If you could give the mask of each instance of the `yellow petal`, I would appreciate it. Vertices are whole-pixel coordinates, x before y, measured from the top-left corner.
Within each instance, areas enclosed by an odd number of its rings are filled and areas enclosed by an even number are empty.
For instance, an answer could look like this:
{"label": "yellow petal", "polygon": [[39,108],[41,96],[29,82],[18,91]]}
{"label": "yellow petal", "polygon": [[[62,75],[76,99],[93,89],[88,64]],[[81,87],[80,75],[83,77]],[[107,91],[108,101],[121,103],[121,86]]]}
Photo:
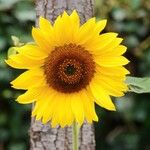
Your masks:
{"label": "yellow petal", "polygon": [[118,97],[124,96],[124,93],[116,88],[113,88],[110,84],[106,84],[108,83],[103,80],[100,81],[102,87],[107,91],[109,95],[113,96]]}
{"label": "yellow petal", "polygon": [[71,40],[69,40],[73,42],[71,43],[75,43],[75,38],[77,35],[78,29],[79,31],[80,24],[80,20],[79,16],[76,11],[75,9],[70,16],[70,28],[68,28],[72,30],[70,31],[71,33],[70,32]]}
{"label": "yellow petal", "polygon": [[51,126],[52,128],[56,128],[56,125],[57,127],[59,120],[58,122],[57,117],[53,117],[51,121]]}
{"label": "yellow petal", "polygon": [[40,30],[41,32],[49,45],[49,47],[52,47],[48,50],[47,51],[49,54],[49,51],[53,50],[56,45],[54,35],[54,29],[50,21],[42,17],[41,16],[39,20]]}
{"label": "yellow petal", "polygon": [[[95,48],[95,50],[93,54],[95,55],[99,55],[106,56],[112,52],[110,51],[112,51],[117,48],[122,41],[124,39],[120,38],[113,37],[113,40],[110,42],[106,44],[108,45],[102,46],[97,46],[97,48]],[[117,52],[116,55],[117,56],[118,56]],[[113,54],[112,56],[114,56]]]}
{"label": "yellow petal", "polygon": [[80,125],[82,125],[84,120],[84,112],[83,103],[79,93],[75,93],[77,94],[72,94],[71,97],[71,107],[76,120]]}
{"label": "yellow petal", "polygon": [[95,26],[95,18],[92,18],[90,19],[84,24],[80,27],[79,32],[76,37],[76,42],[80,45],[85,44],[83,43],[87,43],[86,42],[90,37],[91,39],[91,34],[93,29]]}
{"label": "yellow petal", "polygon": [[54,98],[58,101],[57,106],[56,108],[55,106],[55,110],[54,114],[56,115],[52,116],[56,118],[57,121],[58,119],[58,125],[59,123],[61,127],[65,127],[67,124],[68,126],[71,125],[74,119],[73,114],[71,107],[70,95],[65,94],[61,93],[60,93]]}
{"label": "yellow petal", "polygon": [[115,39],[115,40],[106,47],[103,49],[96,51],[95,51],[94,55],[103,56],[119,56],[125,53],[127,49],[125,46],[121,45],[118,45],[121,43],[122,39],[118,38]]}
{"label": "yellow petal", "polygon": [[[52,102],[51,95],[47,95],[47,97],[43,97],[43,102],[39,103],[40,105],[39,104],[36,116],[36,120],[38,120],[42,119],[42,118],[45,114],[49,108],[46,108],[51,105]],[[38,102],[37,101],[37,103],[38,103]],[[46,113],[46,115],[47,115],[47,114]]]}
{"label": "yellow petal", "polygon": [[94,121],[98,121],[98,118],[95,111],[94,101],[93,100],[95,99],[90,99],[90,97],[88,97],[87,92],[89,91],[83,90],[83,92],[81,92],[81,96],[83,103],[85,115],[85,117],[89,123],[92,123],[93,119]]}
{"label": "yellow petal", "polygon": [[[77,39],[79,40],[78,43],[84,47],[85,47],[89,44],[87,43],[91,43],[93,41],[97,40],[98,36],[99,38],[99,33],[103,30],[106,24],[106,20],[99,21],[96,25],[95,20],[95,18],[92,18],[91,22],[89,22],[89,25],[88,25],[84,27],[86,30],[82,36],[82,37],[80,40],[78,34],[77,35]],[[79,34],[80,36],[80,32],[81,32],[79,29]],[[91,26],[88,26],[90,25],[91,23]]]}
{"label": "yellow petal", "polygon": [[51,102],[47,105],[47,109],[46,109],[44,114],[43,115],[42,121],[44,124],[51,120],[52,116],[53,116],[53,112],[54,112],[58,102],[57,101],[56,99],[55,101],[55,95],[54,95]]}
{"label": "yellow petal", "polygon": [[17,47],[15,48],[19,53],[20,54],[21,54],[29,58],[33,59],[37,59],[38,60],[46,58],[48,54],[46,53],[36,45],[34,44],[27,44],[21,47]]}
{"label": "yellow petal", "polygon": [[[60,115],[60,113],[58,114],[58,112],[60,112],[60,110],[58,110],[58,108],[62,107],[59,105],[59,103],[58,103],[58,99],[55,99],[56,102],[55,102],[53,107],[54,107],[52,112],[51,125],[52,125],[52,127],[56,127],[57,125],[61,125],[62,126],[62,122],[60,123],[59,117],[58,116]],[[63,111],[63,114],[64,114],[64,111]],[[60,106],[58,107],[58,105]],[[57,93],[58,94],[58,93]],[[58,96],[58,95],[57,95]],[[55,97],[56,98],[56,97]]]}
{"label": "yellow petal", "polygon": [[95,97],[95,102],[102,107],[106,108],[106,109],[114,111],[116,110],[114,105],[111,99],[110,98],[110,97],[107,92],[103,89],[102,89],[100,85],[96,83],[94,79],[93,79],[91,83],[90,82],[90,87],[94,97]]}
{"label": "yellow petal", "polygon": [[[57,94],[55,98],[55,100],[59,101],[57,103],[57,107],[55,107],[54,113],[56,114],[52,117],[56,117],[56,121],[57,119],[58,121],[57,125],[58,123],[62,126],[60,127],[63,127],[67,124],[66,121],[67,123],[66,119],[66,115],[68,115],[64,112],[67,112],[65,110],[66,98],[65,94]],[[70,109],[69,107],[68,109]]]}
{"label": "yellow petal", "polygon": [[[115,83],[115,79],[113,83],[114,84],[109,83],[109,78],[107,81],[108,76],[106,79],[106,77],[100,74],[98,73],[96,73],[94,79],[96,83],[100,85],[103,89],[105,89],[109,95],[119,97],[124,95],[122,88],[119,88],[119,85],[123,86],[123,81],[116,81]],[[111,77],[112,76],[108,77],[111,78]],[[104,77],[105,77],[105,81],[104,78]]]}
{"label": "yellow petal", "polygon": [[125,53],[127,49],[128,48],[122,45],[120,45],[115,48],[111,50],[106,50],[106,52],[100,55],[103,56],[101,55],[106,56],[119,56]]}
{"label": "yellow petal", "polygon": [[106,57],[102,56],[103,57],[99,56],[96,56],[95,58],[94,56],[94,60],[98,65],[106,67],[113,67],[125,65],[129,63],[129,62],[126,58],[122,56],[114,57],[108,57],[110,56]]}
{"label": "yellow petal", "polygon": [[116,77],[105,76],[98,73],[95,75],[95,82],[97,82],[99,84],[103,84],[104,81],[106,85],[107,84],[110,88],[111,87],[115,90],[117,91],[124,92],[128,90],[128,88],[124,81],[124,79]]}
{"label": "yellow petal", "polygon": [[39,97],[43,97],[41,96],[45,95],[45,90],[47,90],[47,87],[35,87],[37,88],[32,88],[30,89],[26,92],[18,97],[16,101],[19,103],[24,104],[32,103],[33,102],[39,100]]}
{"label": "yellow petal", "polygon": [[108,49],[106,48],[109,47],[112,42],[113,41],[115,40],[118,34],[117,33],[109,32],[107,33],[106,33],[99,35],[97,39],[95,39],[92,41],[88,43],[86,43],[86,49],[88,49],[92,54],[96,54],[95,53],[100,51],[104,49]]}
{"label": "yellow petal", "polygon": [[70,20],[73,26],[72,29],[75,29],[75,31],[79,29],[80,24],[80,20],[79,15],[78,15],[76,10],[74,10],[70,16]]}
{"label": "yellow petal", "polygon": [[79,17],[78,19],[77,14],[75,11],[69,16],[65,11],[62,15],[62,17],[60,16],[59,15],[54,24],[54,32],[55,42],[57,46],[61,46],[65,44],[73,43],[74,41],[74,36],[76,33],[79,27],[78,28],[79,24]]}
{"label": "yellow petal", "polygon": [[95,27],[93,32],[96,34],[98,34],[105,28],[107,21],[108,20],[103,19],[105,20],[100,20],[100,21],[96,23]]}
{"label": "yellow petal", "polygon": [[29,58],[21,54],[17,54],[15,55],[11,55],[8,60],[5,61],[8,65],[14,68],[21,69],[31,69],[33,68],[42,66],[44,62],[44,60],[37,60]]}
{"label": "yellow petal", "polygon": [[36,103],[35,107],[32,113],[32,116],[35,116],[36,114],[36,120],[40,120],[43,116],[43,118],[48,115],[49,118],[51,115],[52,114],[48,114],[47,111],[49,111],[50,108],[51,110],[51,104],[53,101],[53,99],[56,94],[51,88],[46,87],[44,88],[43,86],[43,92],[41,89],[41,92],[38,98],[39,99]]}
{"label": "yellow petal", "polygon": [[74,120],[74,116],[71,108],[71,98],[69,94],[66,98],[64,108],[65,106],[65,111],[66,117],[64,121],[66,120],[66,125],[71,126]]}
{"label": "yellow petal", "polygon": [[130,73],[126,68],[122,67],[104,67],[97,65],[96,66],[96,70],[100,73],[104,75],[111,76],[109,77],[114,76],[119,77],[123,77],[128,74],[130,74]]}
{"label": "yellow petal", "polygon": [[[54,23],[54,33],[55,43],[58,43],[55,45],[59,46],[64,45],[67,40],[66,35],[64,33],[64,29],[66,31],[67,28],[68,30],[67,21],[66,23],[67,19],[65,19],[69,17],[68,16],[65,12],[63,15],[63,20],[61,16],[58,16]],[[62,21],[65,20],[65,22]],[[65,26],[66,24],[66,28]]]}
{"label": "yellow petal", "polygon": [[48,37],[46,37],[40,29],[36,28],[33,27],[32,30],[32,36],[34,39],[37,45],[47,53],[50,53],[52,50],[52,46],[50,42],[51,38],[50,40],[50,37],[48,41]]}
{"label": "yellow petal", "polygon": [[61,20],[61,15],[59,15],[56,19],[53,26],[56,31],[56,27],[57,29],[60,25],[62,21]]}
{"label": "yellow petal", "polygon": [[43,70],[39,68],[35,69],[33,69],[25,72],[21,74],[21,75],[11,82],[12,86],[13,85],[12,87],[18,89],[28,89],[34,87],[39,86],[44,84],[44,79],[45,81]]}
{"label": "yellow petal", "polygon": [[53,31],[53,27],[50,21],[40,16],[39,21],[39,25],[41,30],[46,33],[49,34],[51,34]]}

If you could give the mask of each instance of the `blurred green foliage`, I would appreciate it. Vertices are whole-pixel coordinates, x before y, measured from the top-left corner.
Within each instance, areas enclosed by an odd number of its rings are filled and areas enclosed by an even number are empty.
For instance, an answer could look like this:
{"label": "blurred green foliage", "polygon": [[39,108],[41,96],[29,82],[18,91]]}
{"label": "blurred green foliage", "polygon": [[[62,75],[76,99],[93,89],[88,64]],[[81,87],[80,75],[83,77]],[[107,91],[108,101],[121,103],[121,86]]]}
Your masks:
{"label": "blurred green foliage", "polygon": [[[15,78],[22,71],[17,71],[10,68],[3,62],[7,57],[7,50],[13,44],[11,38],[12,35],[17,36],[23,42],[27,42],[32,40],[31,35],[31,29],[34,24],[35,16],[34,4],[33,0],[0,0],[0,150],[25,150],[29,149],[29,138],[28,133],[30,122],[30,105],[20,105],[15,102],[16,97],[23,91],[13,90],[10,86],[9,82]],[[126,55],[131,62],[127,67],[131,71],[131,75],[141,77],[146,76],[150,76],[150,39],[149,35],[150,31],[150,4],[148,0],[96,0],[95,13],[97,19],[107,18],[108,22],[105,31],[111,31],[118,32],[120,36],[124,38],[124,43],[128,48]],[[150,107],[149,94],[138,94],[129,93],[126,96],[115,101],[118,109],[118,112],[109,112],[98,107],[97,112],[100,117],[100,122],[95,123],[96,145],[97,150],[150,150],[150,144],[149,136],[150,130],[150,120],[149,116],[150,112]]]}
{"label": "blurred green foliage", "polygon": [[[107,18],[108,20],[106,31],[113,31],[118,32],[120,36],[124,38],[123,42],[128,48],[126,55],[130,61],[130,64],[127,66],[130,71],[132,76],[142,77],[145,76],[147,77],[150,76],[150,14],[150,3],[146,0],[97,0],[95,12],[98,19]],[[150,130],[150,120],[149,116],[150,112],[150,102],[149,100],[150,94],[140,94],[128,93],[125,97],[119,98],[115,101],[117,106],[118,110],[117,112],[108,112],[103,110],[97,109],[101,121],[95,124],[96,132],[96,140],[97,150],[150,150],[150,140],[149,136]],[[128,81],[129,82],[130,80],[131,86],[135,91],[140,93],[140,89],[136,89],[135,83],[131,77]],[[141,88],[143,88],[143,86],[146,82],[150,82],[142,79],[141,81],[138,81]]]}
{"label": "blurred green foliage", "polygon": [[9,82],[17,76],[20,71],[17,70],[17,71],[10,68],[4,63],[4,59],[8,58],[7,57],[7,51],[9,47],[13,45],[12,41],[11,36],[14,35],[20,38],[21,41],[26,42],[30,41],[32,40],[31,35],[31,29],[34,24],[35,17],[34,2],[30,0],[0,0],[0,150],[25,150],[29,149],[29,138],[28,133],[30,122],[30,106],[28,105],[20,105],[15,102],[16,97],[22,92],[11,89]]}

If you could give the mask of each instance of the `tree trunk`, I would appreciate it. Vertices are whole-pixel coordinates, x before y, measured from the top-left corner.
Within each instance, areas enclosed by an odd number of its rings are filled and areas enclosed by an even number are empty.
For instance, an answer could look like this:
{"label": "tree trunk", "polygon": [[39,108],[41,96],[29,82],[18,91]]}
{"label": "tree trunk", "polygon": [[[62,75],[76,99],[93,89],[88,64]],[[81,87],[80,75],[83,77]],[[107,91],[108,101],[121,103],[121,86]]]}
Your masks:
{"label": "tree trunk", "polygon": [[[58,127],[56,128],[52,128],[51,129],[50,124],[43,125],[40,121],[35,121],[34,117],[33,119],[32,117],[30,132],[30,144],[31,142],[30,149],[33,150],[72,150],[72,128],[70,127],[62,128]],[[73,12],[71,11],[75,9],[76,9],[80,15],[81,21],[81,23],[83,23],[88,19],[92,17],[93,13],[93,0],[36,0],[36,26],[38,26],[38,22],[39,16],[43,16],[48,19],[50,19],[53,23],[57,16],[65,10],[69,13]],[[79,149],[82,150],[94,150],[95,148],[95,143],[93,125],[91,125],[84,123],[80,130],[79,141]]]}

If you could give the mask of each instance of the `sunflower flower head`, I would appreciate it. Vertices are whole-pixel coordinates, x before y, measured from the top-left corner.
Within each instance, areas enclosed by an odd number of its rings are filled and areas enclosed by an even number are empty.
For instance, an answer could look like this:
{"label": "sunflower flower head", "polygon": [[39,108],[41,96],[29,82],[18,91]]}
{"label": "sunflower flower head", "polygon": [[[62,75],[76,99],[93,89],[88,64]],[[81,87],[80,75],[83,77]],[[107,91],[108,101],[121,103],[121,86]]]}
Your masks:
{"label": "sunflower flower head", "polygon": [[17,69],[28,69],[24,73],[11,82],[13,88],[26,90],[26,92],[17,98],[17,102],[24,104],[32,103],[35,102],[35,106],[32,112],[32,116],[36,116],[36,120],[40,120],[44,123],[51,121],[52,127],[59,125],[62,127],[70,126],[74,121],[81,125],[82,125],[85,120],[90,123],[93,121],[99,121],[95,111],[95,103],[108,110],[115,111],[115,107],[110,96],[119,97],[124,95],[128,88],[124,81],[128,72],[123,66],[130,62],[122,55],[126,50],[126,46],[121,45],[122,39],[118,37],[118,34],[112,32],[101,34],[101,32],[106,25],[106,20],[96,22],[95,18],[92,18],[82,25],[80,25],[80,20],[77,12],[74,10],[70,16],[65,12],[60,16],[58,16],[53,25],[47,20],[41,17],[39,20],[39,28],[32,28],[32,34],[35,44],[27,44],[21,47],[16,48],[17,54],[11,55],[6,62],[10,66]]}

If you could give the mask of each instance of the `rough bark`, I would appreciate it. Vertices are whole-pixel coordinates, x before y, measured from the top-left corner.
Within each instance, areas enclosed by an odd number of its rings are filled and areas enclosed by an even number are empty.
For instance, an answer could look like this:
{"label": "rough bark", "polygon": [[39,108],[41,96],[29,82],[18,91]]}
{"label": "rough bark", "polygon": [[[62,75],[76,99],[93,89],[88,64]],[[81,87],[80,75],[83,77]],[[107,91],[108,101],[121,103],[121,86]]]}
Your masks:
{"label": "rough bark", "polygon": [[[40,121],[35,121],[34,117],[33,119],[32,117],[30,132],[30,144],[31,142],[30,149],[33,150],[72,150],[72,128],[70,127],[62,128],[58,127],[56,128],[52,128],[51,129],[50,124],[43,125]],[[63,12],[65,9],[68,13],[72,12],[72,10],[76,9],[80,15],[81,21],[81,23],[83,23],[88,19],[92,17],[93,13],[93,0],[36,0],[36,26],[38,26],[38,22],[39,16],[43,16],[53,22],[59,14]],[[95,145],[94,132],[93,125],[91,125],[84,123],[80,130],[79,141],[79,149],[82,150],[93,150],[95,149]]]}

